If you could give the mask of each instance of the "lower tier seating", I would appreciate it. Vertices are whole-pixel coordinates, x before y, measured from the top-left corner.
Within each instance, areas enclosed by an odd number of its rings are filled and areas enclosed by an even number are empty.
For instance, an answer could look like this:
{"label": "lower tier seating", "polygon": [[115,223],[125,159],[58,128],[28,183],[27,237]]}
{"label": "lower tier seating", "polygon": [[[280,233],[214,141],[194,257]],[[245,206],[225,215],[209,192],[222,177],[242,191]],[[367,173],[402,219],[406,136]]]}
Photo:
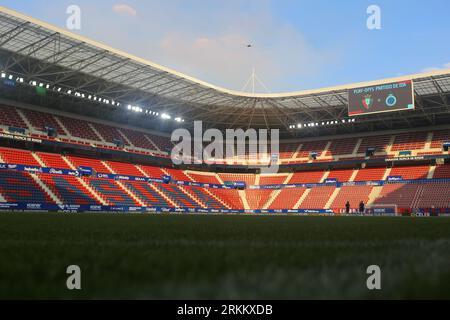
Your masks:
{"label": "lower tier seating", "polygon": [[34,180],[29,173],[13,171],[8,171],[0,170],[0,194],[5,201],[10,202],[44,203],[55,203],[50,197],[48,193],[43,190]]}
{"label": "lower tier seating", "polygon": [[91,177],[80,178],[60,174],[30,173],[0,169],[0,202],[57,203],[79,205],[88,205],[101,204],[124,206],[150,206],[167,207],[251,209],[323,209],[329,207],[338,211],[344,208],[348,200],[355,209],[358,203],[396,205],[401,208],[436,207],[450,207],[450,184],[444,179],[450,179],[450,164],[439,165],[435,167],[426,165],[375,168],[304,172],[274,175],[226,174],[203,173],[123,163],[69,156],[65,158],[61,155],[6,148],[1,147],[0,152],[0,160],[8,163],[35,166],[49,166],[64,169],[71,169],[81,166],[89,166],[102,173],[110,173],[114,172],[125,175],[147,176],[157,178],[167,173],[177,180],[221,184],[223,180],[245,181],[250,184],[257,183],[261,185],[287,182],[288,184],[318,183],[326,176],[330,179],[336,179],[341,182],[350,181],[365,181],[382,180],[385,175],[400,176],[406,179],[428,179],[427,183],[386,183],[383,187],[361,186],[343,186],[337,189],[335,185],[306,188],[289,188],[280,190],[266,189],[248,189],[241,191],[174,184],[152,183],[133,181],[120,181]]}
{"label": "lower tier seating", "polygon": [[337,196],[331,206],[332,209],[344,209],[348,200],[352,208],[357,208],[360,202],[363,201],[366,205],[368,202],[370,193],[372,192],[373,187],[369,186],[347,186],[341,188]]}
{"label": "lower tier seating", "polygon": [[100,196],[103,199],[109,204],[112,205],[135,206],[140,205],[122,188],[121,188],[117,182],[111,180],[91,178],[84,178],[86,182],[90,184],[93,188]]}
{"label": "lower tier seating", "polygon": [[38,174],[39,178],[43,181],[58,198],[60,200],[65,204],[84,205],[94,205],[99,203],[88,190],[78,181],[76,177],[69,176],[65,176],[46,174]]}

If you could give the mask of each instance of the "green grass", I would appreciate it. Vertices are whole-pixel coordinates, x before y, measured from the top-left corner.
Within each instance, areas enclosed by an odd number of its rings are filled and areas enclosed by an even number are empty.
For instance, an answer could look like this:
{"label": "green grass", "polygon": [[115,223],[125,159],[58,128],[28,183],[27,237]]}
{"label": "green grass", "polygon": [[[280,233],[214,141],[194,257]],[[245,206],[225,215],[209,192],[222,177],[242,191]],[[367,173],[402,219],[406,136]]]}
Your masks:
{"label": "green grass", "polygon": [[[155,299],[226,299],[383,298],[450,298],[450,218],[363,218],[295,217],[132,215],[0,214],[0,298],[110,298]],[[382,291],[373,292],[366,289],[366,267],[374,263],[382,268]],[[77,292],[66,290],[66,266],[74,264],[82,268],[82,290]]]}

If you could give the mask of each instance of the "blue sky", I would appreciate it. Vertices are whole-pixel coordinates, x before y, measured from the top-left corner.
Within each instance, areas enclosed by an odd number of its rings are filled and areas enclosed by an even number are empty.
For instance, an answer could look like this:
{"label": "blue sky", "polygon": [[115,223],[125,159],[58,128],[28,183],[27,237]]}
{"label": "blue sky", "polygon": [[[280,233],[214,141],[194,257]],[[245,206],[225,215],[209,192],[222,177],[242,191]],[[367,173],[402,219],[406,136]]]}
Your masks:
{"label": "blue sky", "polygon": [[[447,16],[450,11],[450,0],[415,1],[411,0],[347,0],[343,1],[261,0],[125,0],[121,1],[109,0],[96,1],[78,0],[0,0],[1,5],[18,11],[64,28],[67,20],[66,7],[71,4],[79,5],[82,13],[81,28],[77,33],[217,85],[241,91],[254,66],[258,76],[272,92],[280,92],[315,88],[404,75],[441,68],[450,67],[450,21]],[[368,30],[366,26],[367,15],[366,10],[371,3],[381,7],[381,30]],[[257,91],[265,92],[264,88],[257,86]],[[245,48],[248,43],[254,44],[252,48]]]}

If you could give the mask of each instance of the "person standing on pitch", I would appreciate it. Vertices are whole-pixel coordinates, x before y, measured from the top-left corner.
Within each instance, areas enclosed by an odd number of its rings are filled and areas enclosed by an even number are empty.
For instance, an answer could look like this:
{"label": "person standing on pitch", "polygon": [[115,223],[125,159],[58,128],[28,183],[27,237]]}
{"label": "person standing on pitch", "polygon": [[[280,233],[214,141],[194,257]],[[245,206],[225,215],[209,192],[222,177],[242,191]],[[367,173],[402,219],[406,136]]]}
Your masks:
{"label": "person standing on pitch", "polygon": [[365,205],[363,201],[361,201],[359,205],[359,212],[362,216],[365,212]]}
{"label": "person standing on pitch", "polygon": [[346,204],[345,203],[346,214],[349,214],[350,212],[350,204],[348,200]]}

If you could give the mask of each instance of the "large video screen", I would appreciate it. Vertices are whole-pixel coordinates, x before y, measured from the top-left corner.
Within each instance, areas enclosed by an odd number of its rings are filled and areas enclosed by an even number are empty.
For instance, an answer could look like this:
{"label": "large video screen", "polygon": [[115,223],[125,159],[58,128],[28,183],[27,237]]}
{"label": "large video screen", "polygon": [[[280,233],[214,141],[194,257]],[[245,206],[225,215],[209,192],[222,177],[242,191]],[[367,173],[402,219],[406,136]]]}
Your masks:
{"label": "large video screen", "polygon": [[349,101],[349,116],[353,116],[364,115],[374,113],[387,112],[403,110],[414,110],[414,103],[413,84],[411,80],[377,85],[351,89],[348,91]]}

